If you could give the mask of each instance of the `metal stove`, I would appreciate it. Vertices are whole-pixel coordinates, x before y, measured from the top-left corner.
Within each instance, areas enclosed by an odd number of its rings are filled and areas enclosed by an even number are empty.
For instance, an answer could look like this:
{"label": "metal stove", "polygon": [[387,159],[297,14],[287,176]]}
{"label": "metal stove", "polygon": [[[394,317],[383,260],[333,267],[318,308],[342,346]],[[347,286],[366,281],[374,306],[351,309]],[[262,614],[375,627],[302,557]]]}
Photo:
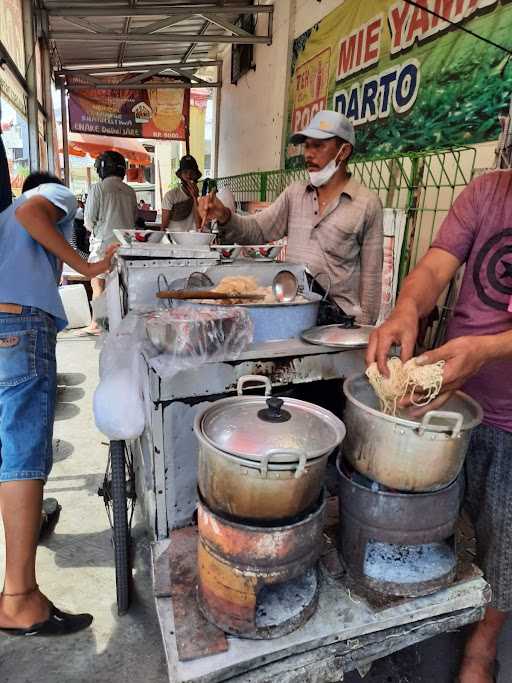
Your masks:
{"label": "metal stove", "polygon": [[407,597],[416,597],[432,593],[450,584],[455,579],[457,559],[455,544],[455,531],[462,495],[462,484],[460,478],[441,490],[422,493],[406,493],[388,490],[354,471],[339,455],[338,459],[340,523],[339,528],[339,546],[342,560],[352,577],[366,587],[383,594]]}
{"label": "metal stove", "polygon": [[198,598],[200,610],[208,620],[229,634],[256,639],[276,638],[292,632],[305,623],[315,611],[318,600],[319,583],[317,573],[317,563],[322,546],[322,535],[326,505],[323,497],[316,509],[293,523],[279,526],[253,526],[229,520],[213,512],[201,500],[198,507]]}

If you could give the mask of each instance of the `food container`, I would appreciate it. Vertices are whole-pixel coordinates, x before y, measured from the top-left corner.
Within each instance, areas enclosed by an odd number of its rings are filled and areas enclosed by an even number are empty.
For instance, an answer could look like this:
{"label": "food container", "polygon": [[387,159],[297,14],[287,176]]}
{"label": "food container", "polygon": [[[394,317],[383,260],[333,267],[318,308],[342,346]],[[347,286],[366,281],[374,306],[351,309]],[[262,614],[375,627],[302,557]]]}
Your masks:
{"label": "food container", "polygon": [[[322,297],[318,294],[312,293],[301,294],[305,301],[300,299],[292,302],[274,303],[261,303],[235,304],[240,308],[247,311],[253,323],[253,343],[261,343],[269,341],[287,340],[293,338],[300,337],[302,332],[316,323],[319,308]],[[217,304],[216,306],[229,309],[236,305]],[[212,305],[204,303],[195,303],[190,305],[201,307]]]}
{"label": "food container", "polygon": [[461,392],[456,392],[440,411],[430,410],[421,418],[400,417],[384,414],[379,408],[379,401],[365,375],[355,375],[344,382],[344,392],[347,399],[344,418],[347,429],[347,437],[343,446],[343,453],[348,461],[358,472],[390,488],[402,491],[434,491],[443,488],[456,479],[462,469],[472,429],[481,422],[483,415],[481,407],[470,397]]}
{"label": "food container", "polygon": [[[269,522],[288,520],[307,511],[317,503],[321,492],[328,456],[342,441],[345,435],[344,424],[330,412],[315,405],[295,399],[269,398],[271,387],[268,377],[248,376],[239,380],[237,397],[218,400],[195,416],[194,430],[199,442],[198,484],[201,495],[211,509],[217,513],[248,521]],[[262,383],[266,386],[266,396],[243,396],[243,387],[250,381]]]}
{"label": "food container", "polygon": [[184,231],[182,232],[169,232],[168,234],[172,242],[177,245],[189,248],[205,248],[209,246],[216,237],[212,233],[189,231],[189,232]]}
{"label": "food container", "polygon": [[197,357],[198,361],[206,359],[217,353],[228,353],[238,351],[250,341],[251,323],[246,313],[235,307],[230,308],[222,307],[204,307],[200,309],[194,306],[186,305],[151,313],[146,319],[145,324],[147,334],[152,344],[162,353],[171,354],[179,358],[185,357]]}

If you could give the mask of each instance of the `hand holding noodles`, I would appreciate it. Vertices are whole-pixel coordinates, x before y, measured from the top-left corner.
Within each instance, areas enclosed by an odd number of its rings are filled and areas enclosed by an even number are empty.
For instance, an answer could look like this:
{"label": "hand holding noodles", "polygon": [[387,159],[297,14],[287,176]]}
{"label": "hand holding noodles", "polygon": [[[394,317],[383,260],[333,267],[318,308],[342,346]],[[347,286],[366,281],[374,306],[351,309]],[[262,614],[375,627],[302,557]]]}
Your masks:
{"label": "hand holding noodles", "polygon": [[[387,362],[389,377],[382,376],[375,362],[367,368],[366,374],[371,385],[379,399],[382,412],[392,415],[396,415],[398,405],[408,394],[411,403],[417,406],[425,406],[440,394],[443,381],[443,375],[444,361],[422,366],[417,365],[414,358],[404,363],[397,357],[392,357]],[[414,395],[419,391],[423,396],[421,401],[416,400]]]}

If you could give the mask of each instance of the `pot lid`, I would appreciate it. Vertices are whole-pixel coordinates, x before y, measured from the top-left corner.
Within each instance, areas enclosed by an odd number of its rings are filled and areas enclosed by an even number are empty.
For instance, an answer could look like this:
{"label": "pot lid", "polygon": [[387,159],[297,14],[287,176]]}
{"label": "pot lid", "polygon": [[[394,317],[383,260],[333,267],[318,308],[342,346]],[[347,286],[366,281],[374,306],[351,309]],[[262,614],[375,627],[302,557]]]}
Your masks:
{"label": "pot lid", "polygon": [[375,328],[374,326],[366,325],[347,327],[341,324],[333,324],[314,327],[307,330],[302,333],[302,339],[309,343],[314,344],[337,348],[364,348],[368,346],[369,336]]}
{"label": "pot lid", "polygon": [[255,396],[244,396],[219,400],[204,411],[199,423],[200,434],[213,446],[227,453],[248,459],[257,460],[267,456],[274,462],[297,462],[304,453],[308,461],[330,452],[341,443],[345,435],[345,428],[342,422],[330,412],[313,404],[296,399],[283,400],[276,397],[267,398]]}

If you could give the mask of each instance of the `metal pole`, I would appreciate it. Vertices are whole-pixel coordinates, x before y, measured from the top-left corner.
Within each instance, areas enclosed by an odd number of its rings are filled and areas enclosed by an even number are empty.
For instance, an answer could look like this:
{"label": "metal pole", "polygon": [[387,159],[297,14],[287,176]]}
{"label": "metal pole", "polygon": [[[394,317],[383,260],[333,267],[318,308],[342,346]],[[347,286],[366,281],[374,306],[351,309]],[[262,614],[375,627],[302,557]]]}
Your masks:
{"label": "metal pole", "polygon": [[29,155],[29,163],[31,172],[39,170],[40,160],[39,156],[38,123],[37,80],[35,57],[35,53],[36,39],[34,30],[33,11],[32,0],[23,0],[23,25],[26,73],[28,109]]}
{"label": "metal pole", "polygon": [[46,120],[46,137],[48,156],[48,170],[54,174],[56,165],[56,160],[58,153],[54,146],[55,136],[53,108],[51,86],[51,67],[49,51],[46,43],[42,45],[42,60],[44,91],[44,95],[45,107],[47,115]]}
{"label": "metal pole", "polygon": [[[213,175],[214,179],[218,177],[219,142],[220,132],[221,99],[222,87],[215,90],[215,133],[214,154]],[[222,85],[223,73],[223,62],[217,67],[218,71],[218,80]]]}
{"label": "metal pole", "polygon": [[64,169],[64,179],[65,185],[69,187],[70,183],[70,168],[69,159],[68,136],[68,116],[67,109],[66,90],[64,81],[61,81],[61,108],[62,130],[63,151]]}

